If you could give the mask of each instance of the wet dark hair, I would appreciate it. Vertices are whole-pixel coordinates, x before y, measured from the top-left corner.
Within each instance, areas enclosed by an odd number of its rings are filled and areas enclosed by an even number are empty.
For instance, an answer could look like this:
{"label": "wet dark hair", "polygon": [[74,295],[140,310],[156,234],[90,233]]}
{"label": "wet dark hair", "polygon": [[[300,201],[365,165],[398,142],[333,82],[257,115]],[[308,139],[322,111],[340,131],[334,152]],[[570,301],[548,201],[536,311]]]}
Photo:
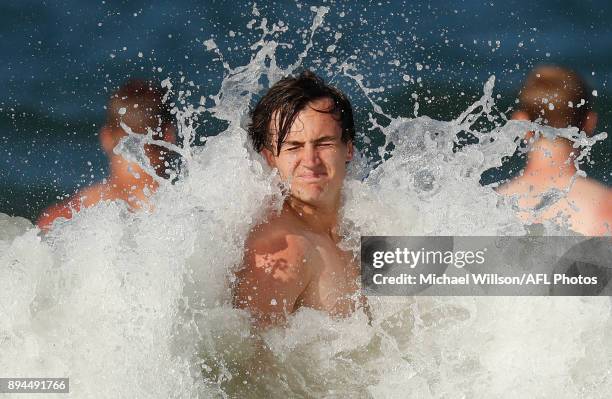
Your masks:
{"label": "wet dark hair", "polygon": [[271,125],[275,114],[278,125],[278,130],[276,146],[276,154],[280,154],[280,148],[298,114],[311,102],[323,98],[330,98],[333,102],[333,106],[328,109],[316,111],[332,114],[337,117],[341,125],[342,131],[341,140],[346,143],[354,140],[355,132],[352,108],[349,100],[342,92],[332,86],[325,84],[323,80],[311,71],[307,70],[296,77],[287,77],[275,83],[258,102],[250,114],[252,120],[248,126],[248,133],[256,151],[260,152],[265,148],[275,151],[271,141]]}

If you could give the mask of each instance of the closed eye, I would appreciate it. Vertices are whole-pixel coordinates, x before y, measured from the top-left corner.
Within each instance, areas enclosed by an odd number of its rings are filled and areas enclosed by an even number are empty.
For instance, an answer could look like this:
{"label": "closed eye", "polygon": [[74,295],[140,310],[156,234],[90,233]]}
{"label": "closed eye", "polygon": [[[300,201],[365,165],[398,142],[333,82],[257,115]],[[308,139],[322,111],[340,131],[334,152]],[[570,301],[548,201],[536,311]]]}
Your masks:
{"label": "closed eye", "polygon": [[322,137],[315,141],[315,144],[318,146],[329,146],[333,145],[337,142],[337,138],[333,136],[324,136],[326,137]]}
{"label": "closed eye", "polygon": [[302,147],[300,146],[287,146],[282,149],[285,151],[294,151]]}

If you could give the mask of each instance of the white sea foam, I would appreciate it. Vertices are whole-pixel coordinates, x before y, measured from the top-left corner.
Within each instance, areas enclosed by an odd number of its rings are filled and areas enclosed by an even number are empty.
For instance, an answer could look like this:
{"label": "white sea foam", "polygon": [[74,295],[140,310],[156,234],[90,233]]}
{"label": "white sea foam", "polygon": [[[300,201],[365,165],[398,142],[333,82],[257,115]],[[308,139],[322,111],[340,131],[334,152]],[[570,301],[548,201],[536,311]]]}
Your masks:
{"label": "white sea foam", "polygon": [[[70,221],[57,222],[44,238],[24,219],[0,217],[0,366],[3,376],[70,376],[71,398],[339,397],[405,398],[608,397],[612,391],[612,354],[609,298],[497,297],[461,297],[369,298],[373,314],[372,326],[361,312],[339,321],[311,309],[301,309],[290,319],[288,327],[253,336],[246,313],[231,308],[231,273],[240,265],[244,242],[250,228],[283,202],[276,177],[250,148],[243,126],[252,95],[259,91],[262,75],[271,83],[299,68],[312,44],[312,38],[296,62],[284,69],[275,64],[276,43],[270,39],[273,30],[261,21],[262,39],[253,46],[254,55],[249,65],[228,69],[215,104],[206,111],[230,123],[225,133],[207,139],[205,146],[189,148],[194,136],[189,120],[204,107],[187,107],[177,112],[184,147],[176,147],[185,160],[184,172],[175,184],[164,183],[152,199],[152,210],[135,214],[119,203],[103,203],[80,212]],[[479,175],[515,150],[514,138],[528,127],[524,122],[501,122],[493,116],[493,78],[485,86],[483,97],[453,121],[393,118],[382,128],[387,140],[380,153],[386,161],[376,165],[361,155],[354,161],[346,185],[343,213],[344,246],[356,250],[360,235],[456,234],[463,235],[525,234],[510,207],[490,188],[479,185]],[[152,138],[132,135],[118,149],[138,161],[138,145]],[[483,142],[454,150],[453,140],[460,131],[469,131]],[[589,144],[596,140],[568,131],[549,131]],[[339,68],[367,92],[362,80],[345,64]],[[492,127],[482,132],[471,127],[478,118],[488,119]],[[316,8],[312,35],[328,9]]]}

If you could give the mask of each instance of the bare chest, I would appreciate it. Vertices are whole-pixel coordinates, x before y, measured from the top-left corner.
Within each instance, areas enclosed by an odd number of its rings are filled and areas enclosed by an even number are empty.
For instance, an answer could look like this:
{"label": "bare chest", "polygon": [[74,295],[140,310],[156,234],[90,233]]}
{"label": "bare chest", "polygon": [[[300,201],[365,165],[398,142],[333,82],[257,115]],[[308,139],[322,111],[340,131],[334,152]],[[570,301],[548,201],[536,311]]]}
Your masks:
{"label": "bare chest", "polygon": [[326,311],[333,315],[347,315],[354,311],[359,288],[358,280],[359,276],[359,270],[353,259],[352,253],[341,251],[331,239],[317,239],[310,255],[308,265],[311,269],[311,278],[310,283],[302,295],[300,305]]}

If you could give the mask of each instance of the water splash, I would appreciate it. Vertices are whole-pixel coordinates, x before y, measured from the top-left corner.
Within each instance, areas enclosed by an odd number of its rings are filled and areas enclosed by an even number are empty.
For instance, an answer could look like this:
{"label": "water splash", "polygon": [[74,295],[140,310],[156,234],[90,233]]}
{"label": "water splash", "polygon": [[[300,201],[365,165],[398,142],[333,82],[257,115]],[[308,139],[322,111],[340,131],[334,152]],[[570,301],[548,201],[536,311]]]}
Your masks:
{"label": "water splash", "polygon": [[[70,376],[72,396],[81,398],[131,397],[187,398],[234,397],[496,397],[537,396],[548,397],[607,396],[612,392],[610,330],[610,302],[608,298],[369,298],[374,318],[371,327],[361,312],[339,321],[311,309],[301,309],[290,320],[287,329],[274,329],[258,336],[251,333],[246,313],[230,307],[232,271],[240,265],[245,240],[250,228],[283,203],[277,177],[250,147],[243,127],[250,102],[263,87],[306,64],[316,31],[329,9],[314,7],[310,38],[295,63],[283,68],[276,64],[275,52],[282,45],[270,36],[287,28],[260,20],[261,39],[252,46],[253,56],[248,64],[231,68],[225,61],[225,76],[212,106],[185,104],[176,110],[181,146],[170,148],[184,156],[184,172],[175,184],[162,184],[152,199],[154,206],[149,212],[132,213],[121,203],[103,203],[83,210],[69,221],[59,221],[44,239],[22,219],[0,218],[0,280],[5,284],[0,296],[0,367],[7,376]],[[344,247],[356,250],[360,235],[454,234],[459,235],[526,234],[509,205],[492,190],[479,184],[480,174],[514,151],[516,137],[530,129],[561,135],[587,147],[599,138],[589,138],[572,130],[551,130],[523,122],[507,121],[493,106],[494,77],[485,84],[482,97],[452,121],[439,121],[423,116],[410,119],[387,116],[370,96],[380,90],[367,88],[364,78],[347,61],[339,64],[338,75],[355,81],[371,102],[372,112],[389,123],[375,126],[385,135],[378,160],[360,156],[354,161],[346,185],[343,212]],[[206,111],[230,124],[224,133],[207,139],[204,147],[193,147],[196,138],[194,121]],[[144,162],[141,146],[152,141],[152,136],[129,134],[116,151]],[[479,144],[458,146],[458,135],[476,136]],[[213,42],[206,47],[223,57]],[[476,128],[480,120],[489,128]]]}

